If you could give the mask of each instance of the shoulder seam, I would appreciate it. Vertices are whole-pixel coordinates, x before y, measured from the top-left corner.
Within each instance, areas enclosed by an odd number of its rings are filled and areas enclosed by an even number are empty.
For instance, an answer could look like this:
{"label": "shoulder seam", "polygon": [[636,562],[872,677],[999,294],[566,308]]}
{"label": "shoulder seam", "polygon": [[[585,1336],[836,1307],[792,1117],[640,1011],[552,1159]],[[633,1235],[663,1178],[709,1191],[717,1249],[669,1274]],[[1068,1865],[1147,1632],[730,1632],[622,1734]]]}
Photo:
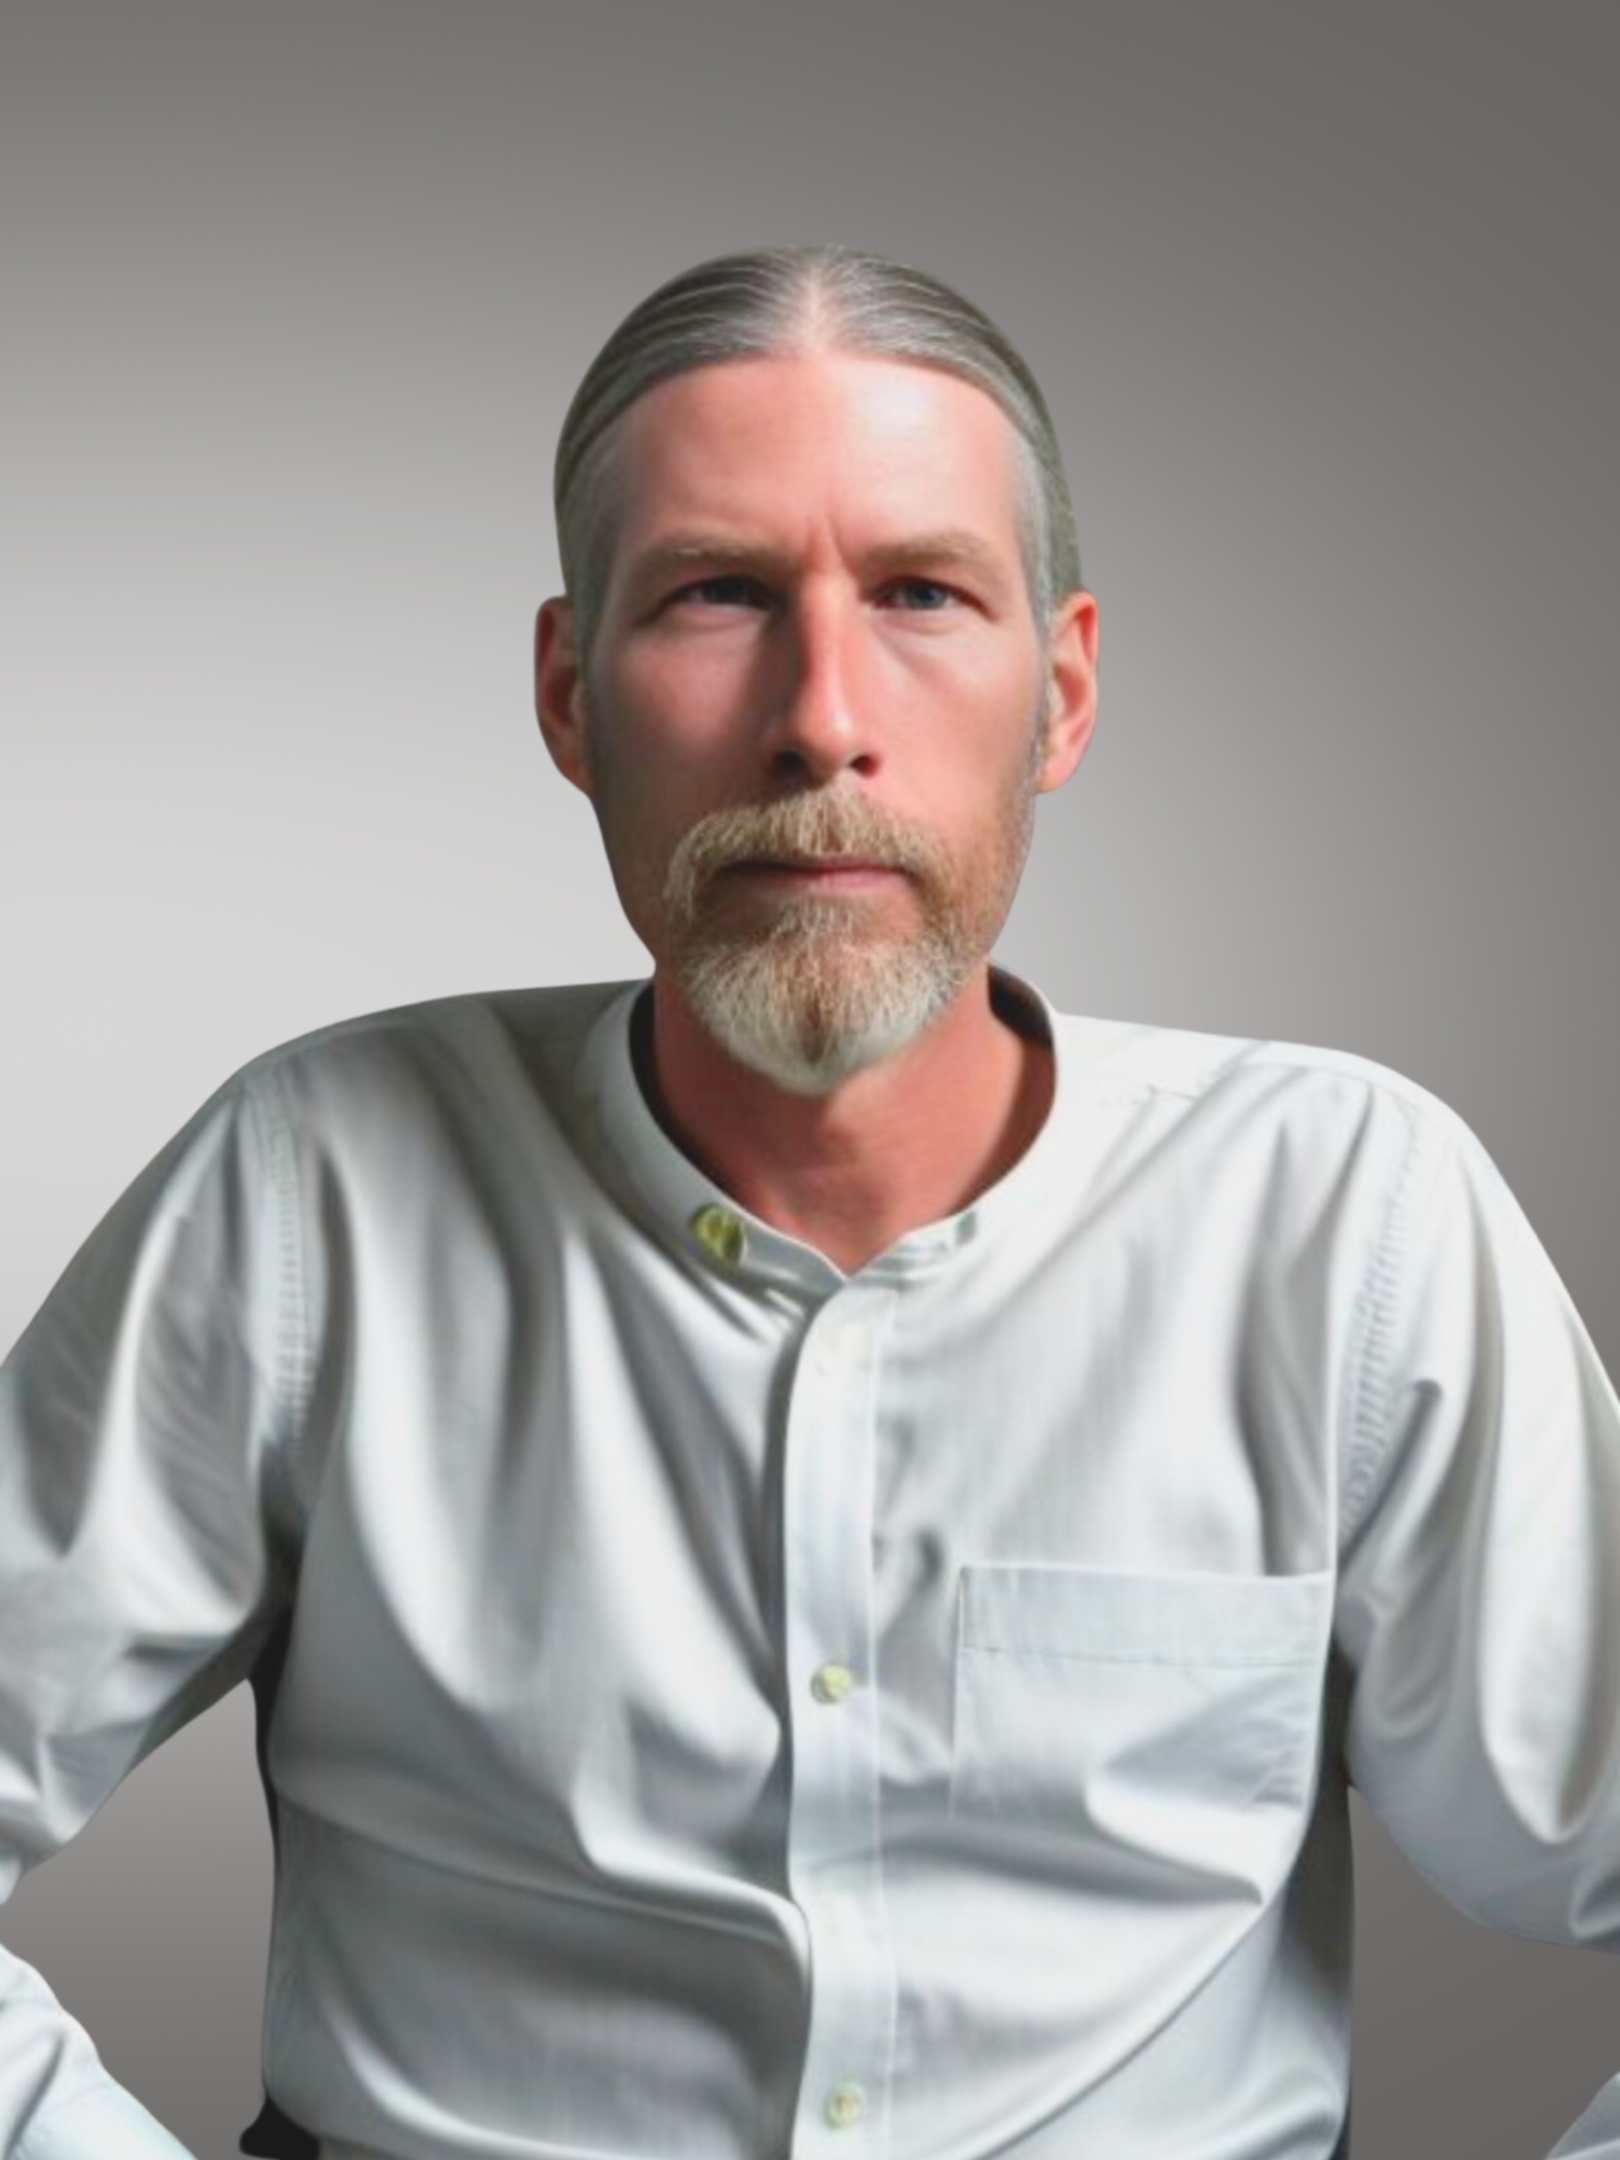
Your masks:
{"label": "shoulder seam", "polygon": [[1260,1046],[1259,1054],[1242,1061],[1253,1068],[1273,1068],[1313,1073],[1354,1081],[1378,1091],[1411,1110],[1448,1109],[1444,1099],[1410,1075],[1355,1052],[1306,1046],[1296,1046],[1309,1051],[1309,1056],[1289,1056],[1283,1053],[1290,1045],[1268,1044]]}
{"label": "shoulder seam", "polygon": [[1348,1471],[1344,1485],[1344,1516],[1338,1539],[1340,1550],[1358,1528],[1388,1444],[1387,1366],[1395,1328],[1395,1307],[1408,1245],[1418,1167],[1433,1128],[1422,1103],[1397,1090],[1388,1091],[1407,1123],[1407,1140],[1392,1188],[1381,1233],[1375,1245],[1358,1298],[1352,1333],[1360,1336],[1359,1354],[1347,1355],[1342,1424],[1347,1433]]}
{"label": "shoulder seam", "polygon": [[[274,1381],[277,1441],[291,1468],[301,1462],[312,1392],[307,1304],[307,1280],[302,1243],[299,1176],[295,1148],[277,1069],[267,1065],[256,1075],[263,1088],[248,1087],[246,1095],[269,1176],[276,1235],[278,1329]],[[303,1479],[295,1474],[289,1481],[294,1492],[302,1491]]]}
{"label": "shoulder seam", "polygon": [[476,1011],[495,1013],[505,1001],[523,997],[600,993],[605,998],[629,986],[632,978],[599,982],[536,986],[522,985],[503,989],[466,991],[406,1002],[368,1012],[342,1016],[265,1047],[240,1067],[240,1075],[250,1078],[274,1074],[299,1057],[348,1038],[430,1031],[457,1012]]}

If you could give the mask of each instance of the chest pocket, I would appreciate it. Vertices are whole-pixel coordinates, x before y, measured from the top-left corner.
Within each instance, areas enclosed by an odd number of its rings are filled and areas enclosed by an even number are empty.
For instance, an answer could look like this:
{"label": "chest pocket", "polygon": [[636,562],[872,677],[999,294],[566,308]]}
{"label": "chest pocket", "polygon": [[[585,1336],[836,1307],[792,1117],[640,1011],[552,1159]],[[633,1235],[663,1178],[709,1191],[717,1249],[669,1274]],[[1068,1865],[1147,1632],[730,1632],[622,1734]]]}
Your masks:
{"label": "chest pocket", "polygon": [[1188,1875],[1258,1887],[1281,1874],[1297,1846],[1314,1777],[1333,1590],[1331,1573],[1261,1577],[1001,1563],[965,1567],[961,1573],[950,1800],[952,1817],[997,1841],[1040,1846],[1047,1867],[1128,1894],[1185,1888]]}

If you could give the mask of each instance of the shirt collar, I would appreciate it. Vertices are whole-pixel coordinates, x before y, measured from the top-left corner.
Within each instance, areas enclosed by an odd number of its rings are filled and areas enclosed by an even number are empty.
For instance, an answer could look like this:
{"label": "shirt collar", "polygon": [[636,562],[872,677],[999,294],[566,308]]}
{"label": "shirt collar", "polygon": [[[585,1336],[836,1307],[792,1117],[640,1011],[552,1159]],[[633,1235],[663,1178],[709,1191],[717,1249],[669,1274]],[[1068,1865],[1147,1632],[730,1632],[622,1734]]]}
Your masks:
{"label": "shirt collar", "polygon": [[[635,1074],[631,1038],[633,1013],[649,984],[635,981],[609,1003],[586,1038],[580,1073],[586,1116],[620,1170],[631,1206],[668,1244],[692,1264],[716,1271],[732,1281],[826,1295],[852,1278],[816,1248],[783,1232],[742,1206],[677,1147],[654,1117]],[[1054,1012],[1038,990],[1001,968],[991,967],[991,1000],[1008,1024],[1050,1046],[1055,1066],[1053,1099],[1042,1128],[1028,1149],[1002,1178],[957,1213],[909,1231],[858,1270],[861,1280],[893,1284],[936,1271],[991,1232],[998,1232],[1033,1206],[1053,1175],[1058,1133],[1073,1088]]]}

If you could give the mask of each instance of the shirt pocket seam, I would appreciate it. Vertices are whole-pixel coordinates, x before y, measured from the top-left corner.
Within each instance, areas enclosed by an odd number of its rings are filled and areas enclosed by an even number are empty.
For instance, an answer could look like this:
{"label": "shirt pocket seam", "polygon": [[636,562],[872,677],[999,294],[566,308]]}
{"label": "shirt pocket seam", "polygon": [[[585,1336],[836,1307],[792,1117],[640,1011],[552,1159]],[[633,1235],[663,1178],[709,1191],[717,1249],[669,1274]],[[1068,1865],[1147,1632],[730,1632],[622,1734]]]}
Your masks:
{"label": "shirt pocket seam", "polygon": [[1141,1664],[1191,1670],[1214,1669],[1282,1669],[1316,1664],[1316,1653],[1307,1650],[1275,1655],[1204,1654],[1193,1657],[1163,1652],[1107,1651],[1089,1647],[1069,1649],[1047,1646],[1018,1646],[963,1639],[958,1646],[958,1655],[1003,1657],[1020,1661],[1043,1660],[1104,1664]]}
{"label": "shirt pocket seam", "polygon": [[1208,1666],[1278,1667],[1321,1662],[1331,1619],[1333,1571],[1257,1575],[1184,1570],[1122,1569],[1080,1564],[979,1562],[961,1566],[958,1593],[958,1651],[1098,1662],[1140,1662],[1197,1668]]}
{"label": "shirt pocket seam", "polygon": [[[1270,1727],[1269,1745],[1256,1734],[1248,1762],[1228,1774],[1253,1778],[1254,1788],[1303,1801],[1320,1726],[1320,1689],[1312,1716],[1310,1674],[1325,1671],[1335,1581],[1330,1569],[1292,1575],[1255,1575],[1014,1562],[964,1564],[959,1575],[957,1634],[953,1658],[951,1766],[948,1811],[953,1818],[1023,1811],[1038,1821],[1043,1805],[1023,1783],[1022,1762],[1038,1786],[1068,1745],[1083,1759],[1098,1715],[1126,1733],[1138,1710],[1147,1728],[1172,1738],[1181,1715],[1204,1715],[1225,1673],[1233,1687],[1261,1688],[1240,1715],[1263,1714]],[[1084,1672],[1155,1673],[1152,1696],[1098,1704],[1085,1688]],[[1055,1731],[1048,1716],[1019,1718],[1013,1704],[1033,1701],[1016,1677],[1045,1672],[1064,1693],[1045,1698],[1045,1712],[1062,1712],[1069,1739]],[[1105,1727],[1097,1734],[1105,1776],[1108,1751]],[[1074,1785],[1075,1806],[1083,1809],[1084,1782]]]}

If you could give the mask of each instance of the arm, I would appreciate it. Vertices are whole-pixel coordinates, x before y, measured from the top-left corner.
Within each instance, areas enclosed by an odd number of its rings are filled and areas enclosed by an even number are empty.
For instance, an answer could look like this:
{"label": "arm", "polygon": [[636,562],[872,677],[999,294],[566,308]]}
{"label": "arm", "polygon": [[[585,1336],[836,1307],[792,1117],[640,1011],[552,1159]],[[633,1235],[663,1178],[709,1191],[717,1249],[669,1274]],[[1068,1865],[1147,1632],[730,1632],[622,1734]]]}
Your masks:
{"label": "arm", "polygon": [[[289,1159],[267,1106],[239,1076],[217,1091],[124,1193],[76,1255],[0,1371],[0,1892],[75,1833],[126,1774],[167,1735],[209,1706],[246,1674],[286,1595],[291,1571],[291,1414],[298,1355],[292,1214],[281,1187]],[[102,2068],[91,2041],[31,1968],[0,1950],[0,2153],[8,2160],[183,2160],[182,2147]]]}
{"label": "arm", "polygon": [[[1335,1633],[1352,1681],[1344,1742],[1350,1776],[1409,1859],[1459,1908],[1482,1923],[1545,1940],[1620,1950],[1620,1403],[1562,1282],[1500,1174],[1464,1121],[1433,1100],[1413,1106],[1413,1140],[1370,1288],[1359,1390],[1353,1408]],[[1608,2087],[1557,2149],[1559,2160],[1620,2160],[1620,2107]]]}
{"label": "arm", "polygon": [[1548,2160],[1620,2160],[1620,2077],[1605,2086],[1579,2120],[1559,2142]]}

